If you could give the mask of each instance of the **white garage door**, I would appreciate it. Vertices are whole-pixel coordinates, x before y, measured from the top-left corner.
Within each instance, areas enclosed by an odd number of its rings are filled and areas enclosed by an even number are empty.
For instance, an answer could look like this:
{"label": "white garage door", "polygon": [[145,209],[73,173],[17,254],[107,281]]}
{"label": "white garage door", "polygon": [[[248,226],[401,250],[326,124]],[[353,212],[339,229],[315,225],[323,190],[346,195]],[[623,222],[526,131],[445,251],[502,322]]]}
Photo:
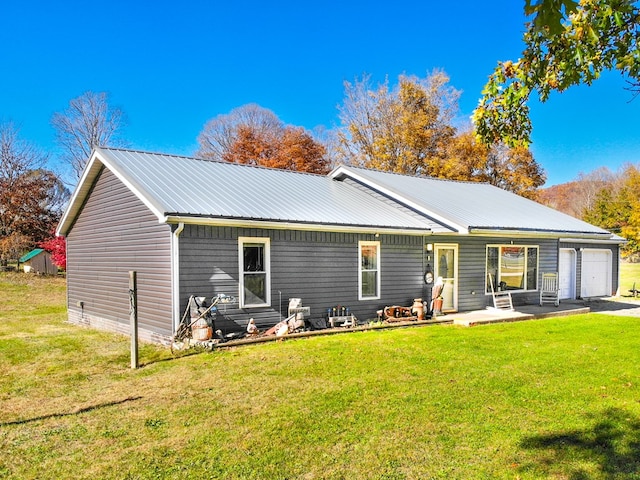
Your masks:
{"label": "white garage door", "polygon": [[610,251],[606,250],[601,250],[583,249],[582,254],[581,287],[581,296],[584,298],[611,295],[611,284],[612,256]]}

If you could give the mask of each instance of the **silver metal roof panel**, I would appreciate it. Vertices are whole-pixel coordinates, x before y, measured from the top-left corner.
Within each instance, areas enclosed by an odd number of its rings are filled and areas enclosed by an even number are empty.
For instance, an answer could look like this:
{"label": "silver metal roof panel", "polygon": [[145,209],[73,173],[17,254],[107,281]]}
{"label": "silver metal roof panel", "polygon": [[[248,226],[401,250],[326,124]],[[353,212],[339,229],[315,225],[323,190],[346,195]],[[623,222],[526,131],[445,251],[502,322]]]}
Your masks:
{"label": "silver metal roof panel", "polygon": [[303,224],[361,227],[428,232],[433,228],[444,231],[442,226],[415,212],[387,201],[371,192],[325,176],[184,157],[118,149],[100,148],[95,150],[58,229],[62,235],[68,230],[102,165],[106,166],[138,196],[156,215],[162,222],[171,217],[182,217],[220,219],[236,219]]}
{"label": "silver metal roof panel", "polygon": [[610,236],[610,232],[538,203],[486,183],[461,182],[422,177],[414,177],[353,167],[340,166],[329,175],[335,178],[350,177],[380,191],[385,194],[434,218],[443,220],[460,232],[509,231],[568,233]]}

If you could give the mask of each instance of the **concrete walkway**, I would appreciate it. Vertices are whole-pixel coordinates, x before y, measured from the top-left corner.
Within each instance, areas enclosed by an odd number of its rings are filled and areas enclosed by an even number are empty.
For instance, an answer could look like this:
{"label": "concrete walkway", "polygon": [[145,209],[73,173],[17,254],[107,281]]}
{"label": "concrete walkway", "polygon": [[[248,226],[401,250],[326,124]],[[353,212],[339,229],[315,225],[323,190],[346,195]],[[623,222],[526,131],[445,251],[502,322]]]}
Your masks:
{"label": "concrete walkway", "polygon": [[450,320],[454,325],[471,326],[486,324],[518,321],[590,313],[601,313],[614,315],[635,316],[640,317],[640,299],[621,297],[609,297],[605,298],[561,301],[558,308],[551,304],[515,306],[513,311],[496,310],[492,308],[464,313],[455,313],[438,317],[439,320]]}

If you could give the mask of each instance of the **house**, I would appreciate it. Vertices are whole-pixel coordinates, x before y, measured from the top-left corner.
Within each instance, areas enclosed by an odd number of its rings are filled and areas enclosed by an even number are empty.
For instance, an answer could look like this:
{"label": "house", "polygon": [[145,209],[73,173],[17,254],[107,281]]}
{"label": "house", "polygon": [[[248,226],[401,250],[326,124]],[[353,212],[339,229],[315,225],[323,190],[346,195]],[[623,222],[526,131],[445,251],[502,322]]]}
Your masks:
{"label": "house", "polygon": [[58,273],[58,267],[54,264],[50,253],[40,247],[31,251],[20,258],[18,262],[19,264],[23,264],[24,273],[33,273],[55,275]]}
{"label": "house", "polygon": [[163,341],[174,332],[191,295],[210,297],[220,293],[237,296],[237,304],[225,306],[216,327],[227,331],[244,329],[251,317],[261,329],[274,324],[286,315],[289,298],[301,298],[313,317],[323,317],[331,306],[344,305],[361,320],[370,319],[385,305],[408,305],[430,293],[424,278],[443,277],[444,311],[467,311],[485,308],[491,301],[489,278],[494,279],[494,288],[510,290],[515,303],[535,303],[543,272],[560,271],[561,298],[609,296],[618,290],[619,247],[624,240],[602,229],[487,184],[419,178],[340,165],[325,176],[113,148],[99,148],[94,151],[56,231],[67,240],[68,311],[70,321],[127,333],[129,317],[128,271],[137,270],[139,337],[149,341]]}

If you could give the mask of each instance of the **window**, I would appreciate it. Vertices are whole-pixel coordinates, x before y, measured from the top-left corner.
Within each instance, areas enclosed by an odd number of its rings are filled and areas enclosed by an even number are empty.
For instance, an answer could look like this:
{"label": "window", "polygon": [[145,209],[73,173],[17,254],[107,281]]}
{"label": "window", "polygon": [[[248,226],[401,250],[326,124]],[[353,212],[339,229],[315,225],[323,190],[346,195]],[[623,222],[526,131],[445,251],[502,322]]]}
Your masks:
{"label": "window", "polygon": [[359,244],[359,300],[376,299],[380,298],[380,242],[373,242],[361,241]]}
{"label": "window", "polygon": [[495,291],[504,290],[515,290],[526,291],[537,290],[538,266],[538,246],[491,245],[487,246],[486,259],[486,271],[487,275],[486,292],[490,294],[491,288],[489,281],[489,274],[493,282],[493,287]]}
{"label": "window", "polygon": [[239,237],[240,303],[240,307],[251,307],[266,306],[270,305],[270,243],[268,238],[263,238]]}

